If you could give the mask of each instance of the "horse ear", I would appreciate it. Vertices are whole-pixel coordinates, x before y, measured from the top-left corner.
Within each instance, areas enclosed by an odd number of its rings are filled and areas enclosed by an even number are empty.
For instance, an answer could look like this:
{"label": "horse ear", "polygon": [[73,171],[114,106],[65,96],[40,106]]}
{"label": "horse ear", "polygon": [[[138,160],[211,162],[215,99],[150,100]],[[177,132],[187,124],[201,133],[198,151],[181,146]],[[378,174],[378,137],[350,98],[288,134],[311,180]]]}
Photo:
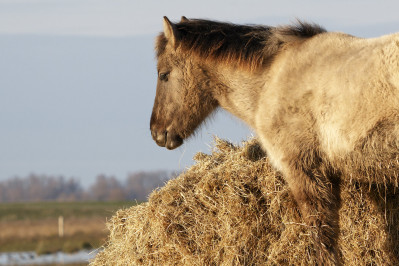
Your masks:
{"label": "horse ear", "polygon": [[184,16],[182,16],[181,19],[180,23],[181,22],[187,22],[190,20]]}
{"label": "horse ear", "polygon": [[164,33],[167,40],[171,42],[173,46],[175,46],[177,41],[178,35],[178,30],[177,30],[175,25],[165,16],[164,15],[163,25],[164,29]]}

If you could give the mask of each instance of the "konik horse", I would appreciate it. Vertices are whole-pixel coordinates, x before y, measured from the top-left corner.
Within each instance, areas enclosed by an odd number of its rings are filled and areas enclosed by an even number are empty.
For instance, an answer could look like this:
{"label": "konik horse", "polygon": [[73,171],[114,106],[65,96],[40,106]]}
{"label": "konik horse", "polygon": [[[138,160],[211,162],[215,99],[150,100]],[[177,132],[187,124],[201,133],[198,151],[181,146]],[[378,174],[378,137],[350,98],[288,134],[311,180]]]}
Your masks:
{"label": "konik horse", "polygon": [[156,94],[150,125],[152,136],[158,145],[171,149],[179,147],[213,111],[219,107],[223,108],[247,123],[256,133],[273,166],[282,173],[298,205],[304,220],[313,228],[313,241],[319,264],[340,265],[341,258],[337,242],[339,233],[340,179],[356,178],[362,181],[377,183],[394,183],[397,187],[399,148],[399,35],[395,34],[372,39],[364,39],[341,33],[328,32],[319,26],[300,22],[294,25],[276,27],[232,24],[212,21],[182,18],[179,23],[172,23],[164,16],[164,32],[157,37],[156,44],[158,79]]}

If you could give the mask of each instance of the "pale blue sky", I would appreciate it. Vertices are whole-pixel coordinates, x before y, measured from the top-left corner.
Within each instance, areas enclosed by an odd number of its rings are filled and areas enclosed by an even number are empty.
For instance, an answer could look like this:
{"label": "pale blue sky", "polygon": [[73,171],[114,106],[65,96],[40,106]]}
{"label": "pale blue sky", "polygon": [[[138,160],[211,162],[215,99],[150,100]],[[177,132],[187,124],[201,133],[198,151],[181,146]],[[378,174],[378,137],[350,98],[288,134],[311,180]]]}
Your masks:
{"label": "pale blue sky", "polygon": [[181,16],[213,19],[238,23],[285,24],[298,18],[319,23],[329,30],[345,32],[365,37],[377,36],[399,31],[399,1],[290,1],[286,0],[270,1],[251,0],[243,1],[171,1],[95,0],[0,0],[0,181],[15,176],[25,176],[30,173],[71,176],[78,178],[87,185],[100,173],[115,175],[122,180],[130,172],[155,169],[173,169],[182,170],[190,164],[193,155],[198,149],[208,153],[213,133],[238,142],[251,133],[242,123],[225,115],[218,115],[201,130],[196,138],[188,141],[178,150],[170,151],[159,148],[150,138],[149,121],[155,90],[156,76],[153,49],[153,39],[162,28],[162,16],[166,15],[172,20],[179,20]]}
{"label": "pale blue sky", "polygon": [[287,0],[270,1],[254,0],[241,1],[243,0],[224,1],[204,0],[198,1],[176,0],[164,1],[138,0],[0,0],[0,33],[56,34],[60,35],[67,34],[114,36],[126,36],[154,34],[160,30],[162,16],[166,15],[173,19],[179,19],[183,14],[188,17],[196,17],[252,23],[260,22],[265,23],[276,22],[285,23],[297,17],[339,27],[348,26],[352,27],[399,22],[397,12],[399,5],[397,1],[345,0],[328,1],[306,0],[297,1]]}

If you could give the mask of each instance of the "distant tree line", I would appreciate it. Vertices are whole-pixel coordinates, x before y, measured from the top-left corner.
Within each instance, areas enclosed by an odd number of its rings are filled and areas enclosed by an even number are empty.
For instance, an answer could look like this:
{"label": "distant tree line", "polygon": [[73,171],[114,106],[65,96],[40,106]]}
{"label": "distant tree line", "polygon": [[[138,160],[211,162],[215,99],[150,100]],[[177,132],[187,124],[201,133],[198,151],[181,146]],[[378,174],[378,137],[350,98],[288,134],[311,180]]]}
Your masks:
{"label": "distant tree line", "polygon": [[168,171],[153,171],[151,172],[140,172],[129,174],[124,182],[120,181],[113,176],[99,175],[94,183],[86,189],[81,186],[80,182],[73,178],[65,178],[61,176],[56,176],[38,175],[32,174],[24,178],[16,177],[0,182],[0,202],[50,201],[115,201],[130,200],[145,201],[151,191],[164,185],[166,181],[176,175]]}

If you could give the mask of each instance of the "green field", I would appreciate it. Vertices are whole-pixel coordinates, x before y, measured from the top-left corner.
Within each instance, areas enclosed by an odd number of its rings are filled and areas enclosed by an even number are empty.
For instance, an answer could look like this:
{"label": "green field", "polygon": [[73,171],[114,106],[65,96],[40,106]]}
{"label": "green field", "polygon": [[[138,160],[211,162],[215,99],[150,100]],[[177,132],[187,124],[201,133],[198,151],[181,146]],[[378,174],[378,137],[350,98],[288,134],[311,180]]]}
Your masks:
{"label": "green field", "polygon": [[[29,203],[6,203],[0,204],[0,252],[19,251],[35,251],[40,254],[59,251],[72,252],[85,248],[96,248],[100,247],[105,243],[108,233],[106,229],[105,223],[118,209],[131,207],[137,204],[132,201],[130,202],[51,202]],[[58,217],[63,215],[64,223],[64,236],[59,238],[58,231]]]}

